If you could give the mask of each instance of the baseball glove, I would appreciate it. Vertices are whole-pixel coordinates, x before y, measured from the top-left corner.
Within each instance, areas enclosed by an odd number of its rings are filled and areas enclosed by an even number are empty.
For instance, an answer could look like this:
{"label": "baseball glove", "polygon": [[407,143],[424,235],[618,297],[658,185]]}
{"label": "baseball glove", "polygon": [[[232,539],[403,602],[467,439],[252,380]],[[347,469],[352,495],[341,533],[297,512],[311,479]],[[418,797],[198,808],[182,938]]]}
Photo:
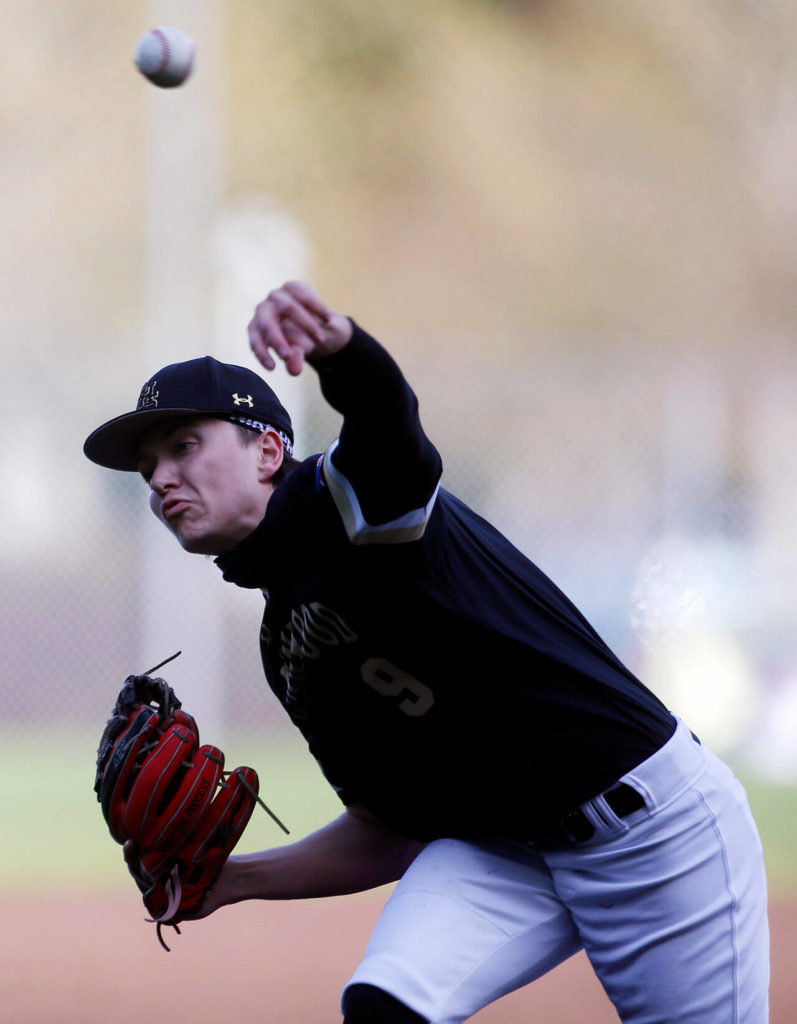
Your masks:
{"label": "baseball glove", "polygon": [[174,926],[196,915],[248,823],[257,801],[284,831],[288,831],[258,797],[258,776],[252,768],[240,767],[230,772],[224,770],[225,757],[219,747],[200,743],[196,721],[184,710],[171,687],[162,679],[150,674],[168,662],[163,662],[145,674],[126,678],[98,746],[94,788],[112,838],[125,847],[125,860],[139,888],[162,945],[168,950],[161,931],[164,925]]}

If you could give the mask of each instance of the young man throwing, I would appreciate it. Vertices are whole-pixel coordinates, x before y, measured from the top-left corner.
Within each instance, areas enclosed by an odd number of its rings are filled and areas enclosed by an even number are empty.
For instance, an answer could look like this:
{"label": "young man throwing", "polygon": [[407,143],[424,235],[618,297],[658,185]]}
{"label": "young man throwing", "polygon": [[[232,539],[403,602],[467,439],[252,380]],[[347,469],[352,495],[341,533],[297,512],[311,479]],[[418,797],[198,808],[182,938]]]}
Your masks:
{"label": "young man throwing", "polygon": [[762,848],[742,789],[731,773],[611,652],[573,604],[509,541],[440,485],[441,459],[421,427],[416,398],[389,354],[348,318],[328,308],[309,285],[290,282],[260,302],[248,330],[251,348],[266,370],[282,359],[291,375],[311,364],[327,401],[344,417],[339,437],[323,455],[293,462],[291,418],[257,374],[207,358],[167,366],[145,383],[136,410],[101,426],[86,440],[85,453],[101,466],[139,472],[149,485],[151,508],[187,551],[213,555],[226,580],[266,595],[260,646],[267,679],[345,807],[339,818],[295,844],[230,858],[201,915],[242,900],[341,895],[399,880],[342,999],[346,1024],[456,1024],[583,948],[624,1023],[766,1024],[769,955]]}

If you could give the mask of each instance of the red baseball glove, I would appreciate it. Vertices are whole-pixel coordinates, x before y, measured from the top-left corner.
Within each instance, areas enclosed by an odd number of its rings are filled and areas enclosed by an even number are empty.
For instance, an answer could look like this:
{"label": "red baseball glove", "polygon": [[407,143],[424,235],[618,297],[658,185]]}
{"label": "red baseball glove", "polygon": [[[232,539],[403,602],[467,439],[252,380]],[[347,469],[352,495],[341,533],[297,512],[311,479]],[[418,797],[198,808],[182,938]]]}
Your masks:
{"label": "red baseball glove", "polygon": [[283,830],[288,831],[259,798],[257,772],[245,766],[226,773],[222,750],[209,744],[200,745],[197,725],[166,682],[149,674],[127,677],[105,727],[98,749],[94,788],[112,837],[125,847],[125,856],[164,949],[162,926],[173,926],[196,915],[249,821],[256,802],[260,803]]}

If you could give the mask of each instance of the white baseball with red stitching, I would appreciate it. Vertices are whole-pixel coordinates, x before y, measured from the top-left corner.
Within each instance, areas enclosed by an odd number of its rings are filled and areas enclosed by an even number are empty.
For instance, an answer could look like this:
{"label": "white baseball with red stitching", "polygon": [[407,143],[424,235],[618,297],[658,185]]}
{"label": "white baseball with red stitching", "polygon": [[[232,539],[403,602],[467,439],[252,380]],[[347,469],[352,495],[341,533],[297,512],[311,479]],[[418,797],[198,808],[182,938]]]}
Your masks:
{"label": "white baseball with red stitching", "polygon": [[196,48],[194,40],[186,33],[179,29],[170,27],[157,27],[148,32],[141,38],[136,51],[135,62],[138,68],[147,79],[160,87],[167,88],[181,85],[190,75],[195,64]]}

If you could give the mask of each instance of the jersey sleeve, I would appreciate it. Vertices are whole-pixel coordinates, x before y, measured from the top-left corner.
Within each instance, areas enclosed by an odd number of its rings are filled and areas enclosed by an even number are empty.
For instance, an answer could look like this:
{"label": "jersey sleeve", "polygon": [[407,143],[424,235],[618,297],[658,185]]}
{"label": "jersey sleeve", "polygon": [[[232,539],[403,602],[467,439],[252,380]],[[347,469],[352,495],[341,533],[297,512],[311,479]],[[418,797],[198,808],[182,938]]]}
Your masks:
{"label": "jersey sleeve", "polygon": [[435,502],[442,469],[440,455],[425,434],[420,421],[417,398],[389,353],[355,323],[352,339],[341,351],[329,358],[311,362],[318,373],[324,398],[344,417],[340,434],[324,455],[322,474],[352,544],[399,544],[421,538]]}

